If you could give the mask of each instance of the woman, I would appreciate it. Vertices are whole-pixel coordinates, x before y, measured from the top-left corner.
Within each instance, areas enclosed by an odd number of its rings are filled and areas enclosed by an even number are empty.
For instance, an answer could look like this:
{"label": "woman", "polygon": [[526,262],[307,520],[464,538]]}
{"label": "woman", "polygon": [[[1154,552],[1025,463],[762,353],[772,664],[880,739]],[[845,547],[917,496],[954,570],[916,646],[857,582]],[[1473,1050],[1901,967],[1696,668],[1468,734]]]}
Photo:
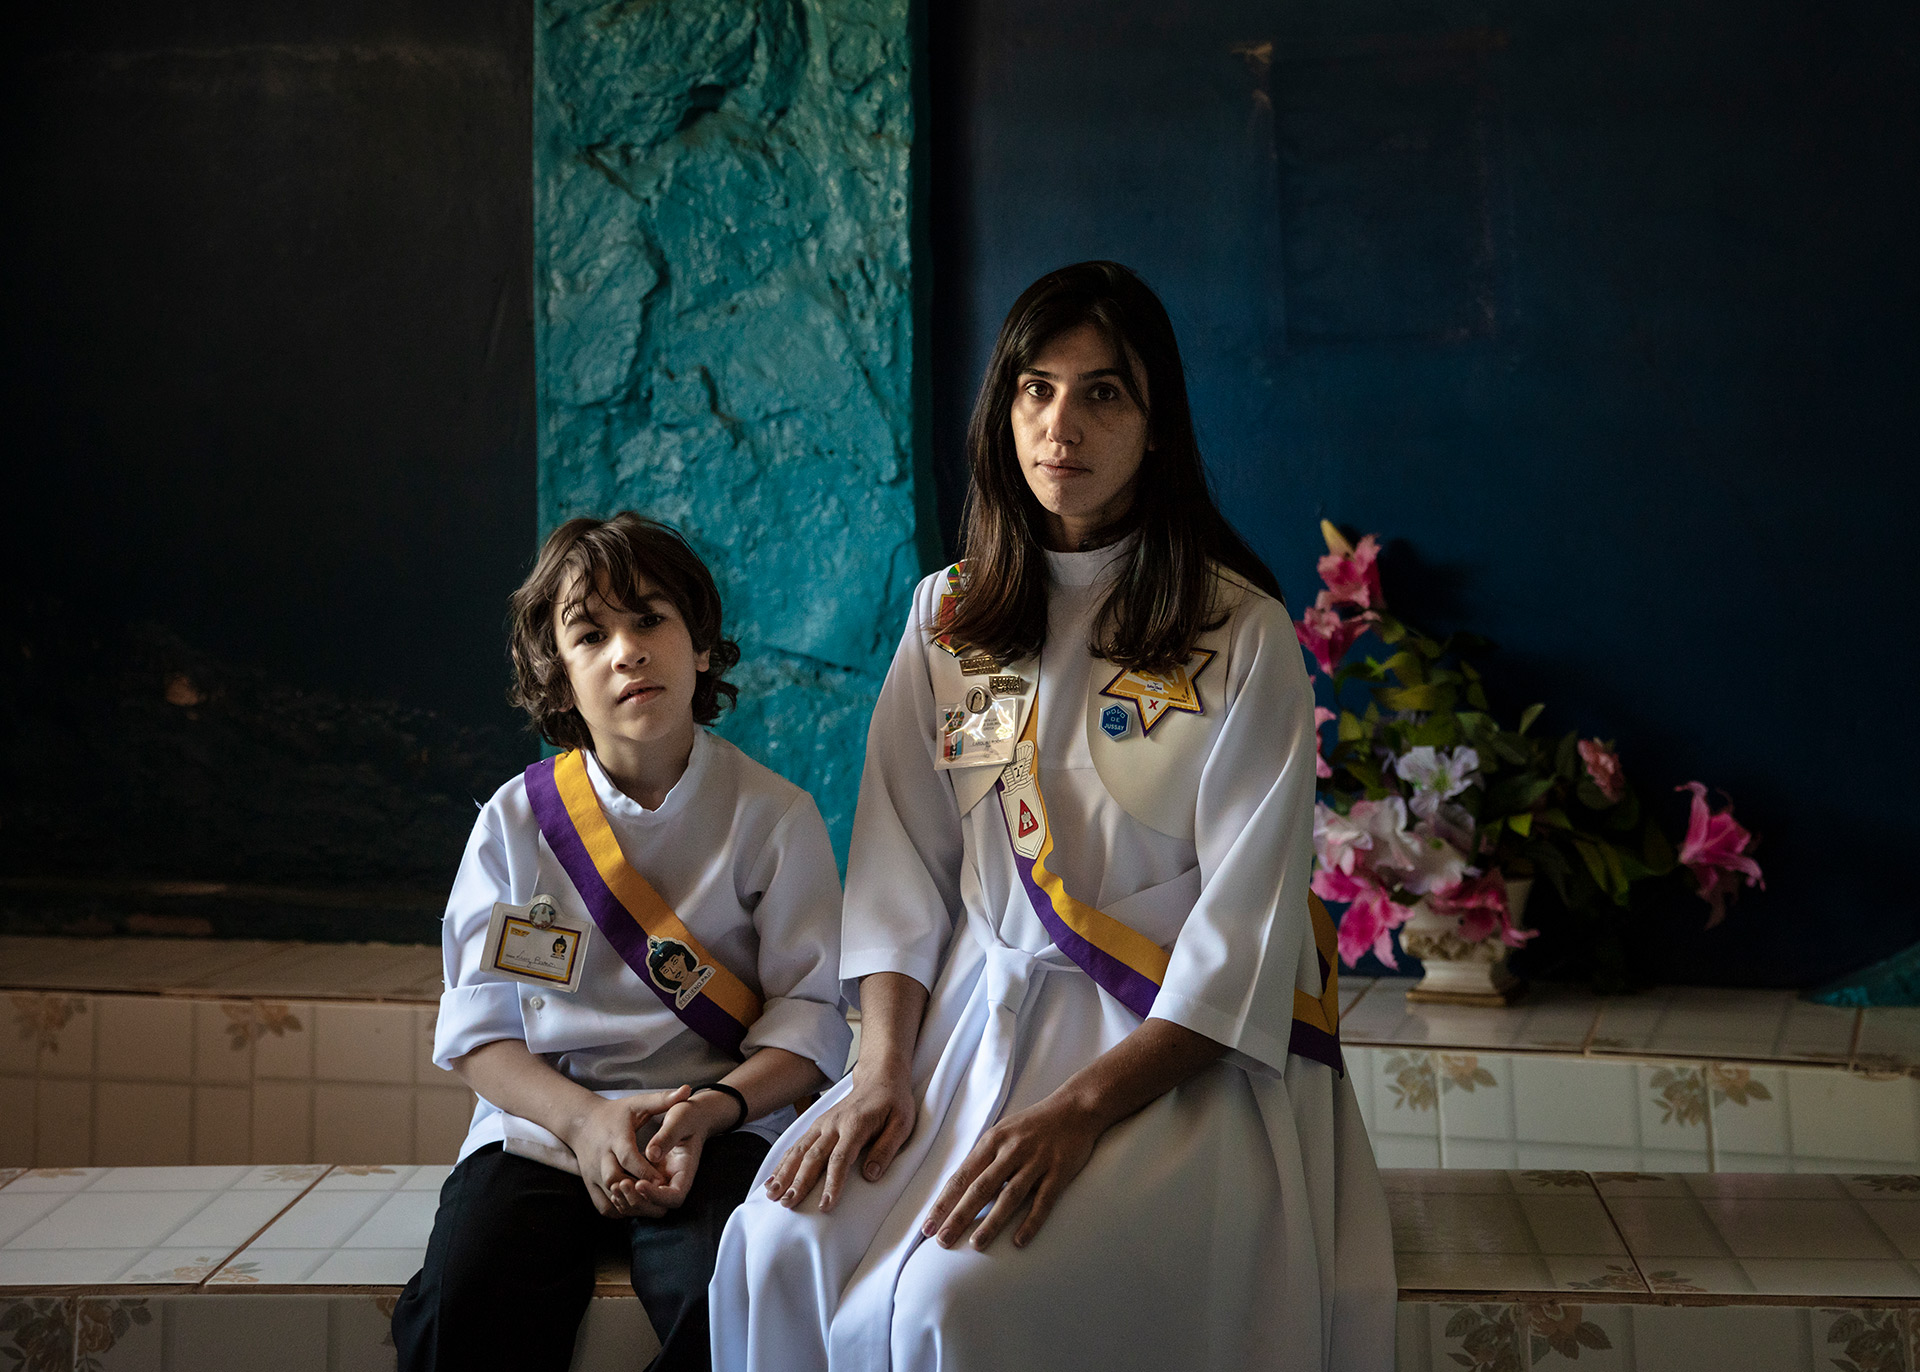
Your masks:
{"label": "woman", "polygon": [[1192,428],[1180,358],[1164,307],[1127,268],[1095,261],[1050,273],[1022,294],[1002,327],[970,425],[966,562],[923,581],[872,721],[848,874],[841,971],[863,1002],[863,1043],[855,1071],[790,1129],[724,1236],[713,1288],[715,1365],[732,1369],[1248,1368],[1389,1368],[1395,1297],[1386,1206],[1351,1088],[1339,1067],[1330,923],[1308,896],[1315,752],[1311,691],[1276,581],[1212,505]]}

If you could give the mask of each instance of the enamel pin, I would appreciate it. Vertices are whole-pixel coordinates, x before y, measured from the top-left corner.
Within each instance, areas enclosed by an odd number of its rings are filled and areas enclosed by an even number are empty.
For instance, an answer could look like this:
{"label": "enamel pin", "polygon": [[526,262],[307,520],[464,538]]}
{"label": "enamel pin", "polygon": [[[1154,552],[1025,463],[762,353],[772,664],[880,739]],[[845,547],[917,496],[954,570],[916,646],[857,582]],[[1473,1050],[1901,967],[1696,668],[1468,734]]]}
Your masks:
{"label": "enamel pin", "polygon": [[[943,626],[949,623],[964,593],[966,585],[963,563],[957,563],[946,571],[946,588],[940,596],[935,613],[935,626]],[[933,645],[957,658],[969,652],[969,646],[961,642],[950,632],[943,631],[932,638]]]}
{"label": "enamel pin", "polygon": [[1100,727],[1109,737],[1117,740],[1127,733],[1129,726],[1129,717],[1123,707],[1116,704],[1103,708],[1100,717]]}
{"label": "enamel pin", "polygon": [[[1156,672],[1139,669],[1122,670],[1099,694],[1117,699],[1133,701],[1140,715],[1143,734],[1149,734],[1169,710],[1201,716],[1204,711],[1196,680],[1215,657],[1215,652],[1198,649],[1187,663],[1168,672]],[[1112,737],[1120,737],[1109,725],[1103,711],[1101,728]]]}

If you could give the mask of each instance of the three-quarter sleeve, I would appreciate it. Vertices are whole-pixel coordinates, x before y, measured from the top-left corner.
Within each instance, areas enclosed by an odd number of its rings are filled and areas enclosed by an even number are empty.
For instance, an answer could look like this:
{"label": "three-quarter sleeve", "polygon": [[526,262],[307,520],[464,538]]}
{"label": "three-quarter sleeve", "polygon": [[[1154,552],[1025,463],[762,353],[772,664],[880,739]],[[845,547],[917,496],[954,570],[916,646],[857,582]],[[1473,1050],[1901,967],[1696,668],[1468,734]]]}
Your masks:
{"label": "three-quarter sleeve", "polygon": [[[1251,592],[1234,615],[1225,718],[1201,777],[1196,806],[1196,844],[1202,892],[1172,948],[1170,966],[1151,1015],[1197,1031],[1276,1073],[1285,1071],[1296,986],[1317,993],[1317,968],[1302,962],[1312,940],[1307,898],[1313,863],[1312,838],[1316,748],[1312,719],[1312,692],[1284,606]],[[1303,966],[1316,983],[1302,984]]]}
{"label": "three-quarter sleeve", "polygon": [[496,796],[477,819],[452,888],[442,926],[445,979],[435,1030],[433,1060],[442,1069],[450,1069],[452,1062],[486,1043],[502,1039],[524,1039],[526,1035],[518,985],[511,980],[481,971],[481,962],[493,905],[512,900],[511,864],[504,830],[501,797]]}
{"label": "three-quarter sleeve", "polygon": [[750,870],[742,903],[751,906],[759,947],[757,973],[764,1003],[761,1015],[748,1030],[741,1047],[747,1057],[762,1047],[777,1047],[814,1061],[831,1081],[844,1075],[852,1037],[840,998],[839,959],[841,893],[836,866],[826,828],[811,797],[801,791],[787,807]]}
{"label": "three-quarter sleeve", "polygon": [[906,628],[873,711],[849,857],[841,973],[852,999],[859,978],[878,972],[900,972],[931,989],[962,908],[959,883],[964,843],[952,784],[935,767],[936,707],[926,661],[926,625],[931,622],[937,574],[919,584]]}

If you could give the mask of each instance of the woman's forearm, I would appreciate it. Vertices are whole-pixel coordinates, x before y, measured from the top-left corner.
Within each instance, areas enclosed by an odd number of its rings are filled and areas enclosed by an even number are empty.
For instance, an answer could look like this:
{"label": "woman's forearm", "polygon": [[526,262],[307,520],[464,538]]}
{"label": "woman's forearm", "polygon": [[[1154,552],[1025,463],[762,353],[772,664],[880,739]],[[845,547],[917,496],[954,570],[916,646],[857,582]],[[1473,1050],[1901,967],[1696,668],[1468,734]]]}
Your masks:
{"label": "woman's forearm", "polygon": [[542,1126],[571,1146],[589,1111],[600,1102],[600,1097],[561,1074],[531,1051],[522,1039],[502,1039],[488,1042],[450,1063],[452,1069],[477,1095],[504,1111]]}
{"label": "woman's forearm", "polygon": [[1141,1109],[1218,1060],[1228,1050],[1219,1042],[1166,1020],[1148,1019],[1119,1043],[1065,1081],[1054,1094],[1102,1132]]}
{"label": "woman's forearm", "polygon": [[863,1075],[877,1073],[889,1076],[909,1074],[929,990],[909,975],[893,972],[872,973],[860,980],[861,1011],[859,1056],[854,1070]]}

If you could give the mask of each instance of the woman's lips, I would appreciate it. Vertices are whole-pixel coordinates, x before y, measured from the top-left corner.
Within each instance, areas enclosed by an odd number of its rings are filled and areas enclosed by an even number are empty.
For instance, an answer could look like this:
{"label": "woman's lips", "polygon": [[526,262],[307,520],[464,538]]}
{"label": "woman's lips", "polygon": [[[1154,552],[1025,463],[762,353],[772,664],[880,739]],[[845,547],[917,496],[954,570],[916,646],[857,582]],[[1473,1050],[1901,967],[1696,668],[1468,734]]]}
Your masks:
{"label": "woman's lips", "polygon": [[1089,474],[1090,469],[1073,464],[1049,462],[1044,461],[1038,464],[1040,470],[1054,477],[1061,478],[1083,476]]}

